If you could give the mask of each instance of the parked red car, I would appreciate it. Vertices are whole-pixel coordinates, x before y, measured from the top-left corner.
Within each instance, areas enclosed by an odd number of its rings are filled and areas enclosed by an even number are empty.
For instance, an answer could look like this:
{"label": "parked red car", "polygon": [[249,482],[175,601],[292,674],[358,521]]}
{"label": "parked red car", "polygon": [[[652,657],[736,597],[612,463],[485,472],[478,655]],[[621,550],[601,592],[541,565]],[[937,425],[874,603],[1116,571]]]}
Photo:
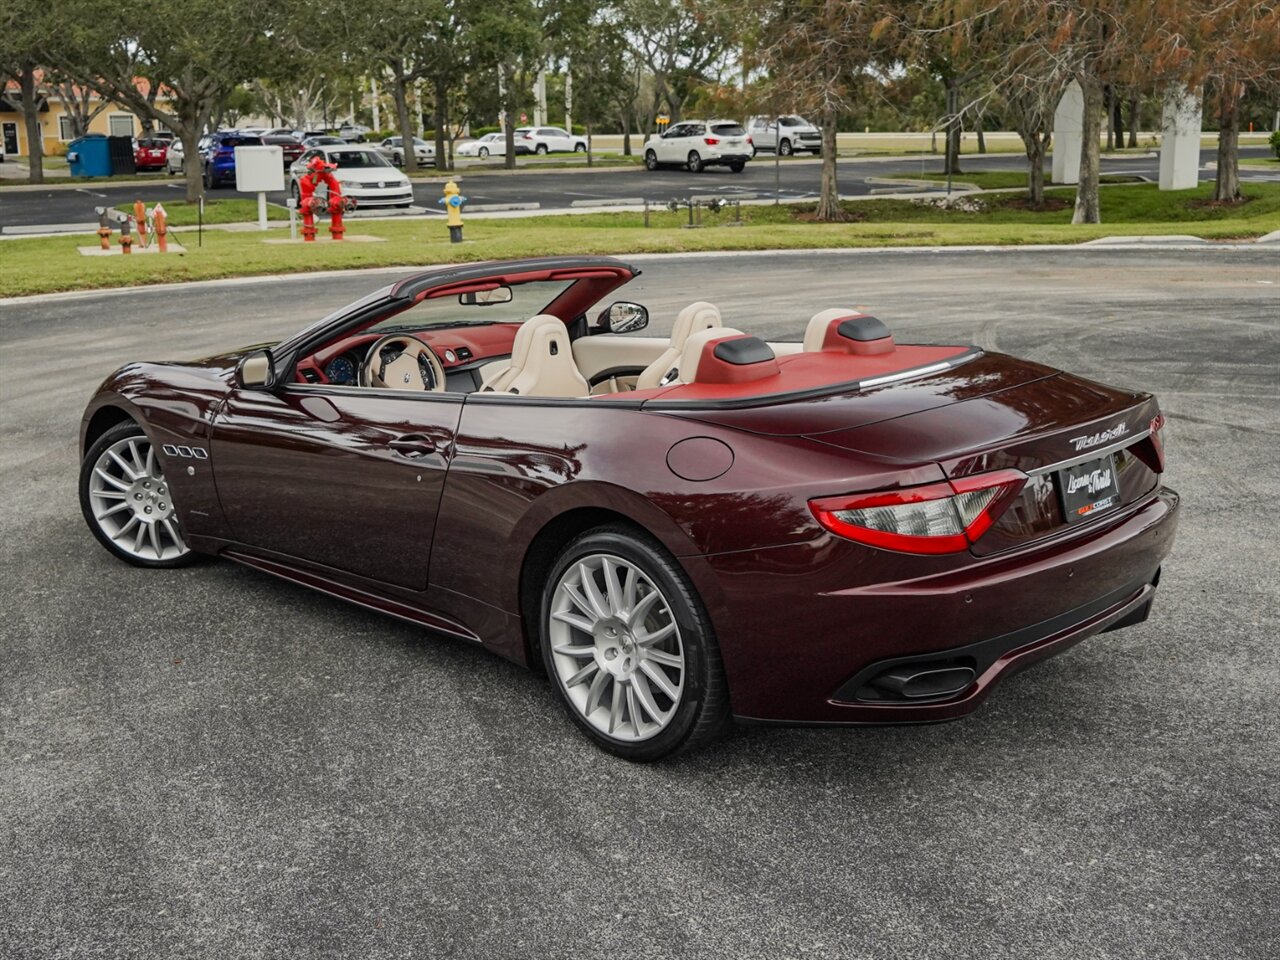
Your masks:
{"label": "parked red car", "polygon": [[165,139],[152,138],[135,141],[134,155],[135,167],[138,171],[149,169],[162,169],[166,167],[167,155],[170,141]]}
{"label": "parked red car", "polygon": [[290,136],[265,134],[262,138],[263,145],[280,146],[283,152],[283,165],[286,170],[301,156],[304,151],[302,144],[297,138]]}
{"label": "parked red car", "polygon": [[1174,536],[1179,497],[1163,484],[1162,416],[1154,398],[971,346],[898,344],[882,322],[852,309],[825,310],[796,326],[797,341],[768,343],[724,326],[715,305],[698,301],[681,312],[668,339],[632,336],[649,321],[643,305],[622,301],[597,307],[639,271],[611,258],[566,257],[430,269],[380,289],[278,343],[190,362],[133,363],[110,375],[89,404],[82,421],[80,499],[91,532],[117,558],[144,567],[176,567],[204,554],[221,556],[484,647],[546,673],[573,721],[602,748],[641,761],[708,744],[733,718],[807,724],[923,722],[952,719],[973,711],[1002,677],[1094,634],[1144,621]]}

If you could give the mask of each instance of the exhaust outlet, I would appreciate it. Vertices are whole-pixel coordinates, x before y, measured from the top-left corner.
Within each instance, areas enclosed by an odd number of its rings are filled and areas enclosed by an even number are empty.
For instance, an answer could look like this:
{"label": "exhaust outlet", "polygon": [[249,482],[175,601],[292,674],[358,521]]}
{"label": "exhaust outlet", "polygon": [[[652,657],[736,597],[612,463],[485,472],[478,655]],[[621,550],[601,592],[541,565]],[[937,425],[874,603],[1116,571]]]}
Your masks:
{"label": "exhaust outlet", "polygon": [[956,695],[968,688],[975,679],[975,671],[969,667],[946,664],[929,665],[924,664],[904,666],[892,669],[875,677],[871,682],[872,686],[906,699],[935,699]]}

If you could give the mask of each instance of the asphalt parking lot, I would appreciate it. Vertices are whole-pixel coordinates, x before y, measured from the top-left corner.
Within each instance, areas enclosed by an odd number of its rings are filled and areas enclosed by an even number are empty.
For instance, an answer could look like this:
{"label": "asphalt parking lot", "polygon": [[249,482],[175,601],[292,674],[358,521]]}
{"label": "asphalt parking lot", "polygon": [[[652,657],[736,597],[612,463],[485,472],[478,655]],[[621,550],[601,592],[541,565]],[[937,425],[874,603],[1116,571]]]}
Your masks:
{"label": "asphalt parking lot", "polygon": [[[297,278],[0,304],[0,460],[7,497],[0,532],[0,955],[17,958],[484,957],[1271,958],[1280,956],[1280,526],[1280,250],[1217,247],[1200,250],[878,251],[651,258],[627,292],[653,309],[659,331],[693,298],[717,301],[728,324],[770,336],[799,335],[810,313],[835,304],[869,307],[903,340],[967,341],[1158,393],[1169,419],[1167,482],[1184,495],[1181,528],[1149,623],[1096,638],[1005,682],[974,717],[950,725],[859,729],[746,728],[710,751],[656,766],[634,766],[594,751],[573,729],[542,680],[488,654],[221,561],[165,573],[128,568],[106,555],[82,524],[76,498],[76,429],[84,402],[105,375],[128,359],[184,358],[286,335],[391,275]],[[335,516],[333,537],[361,536]]]}
{"label": "asphalt parking lot", "polygon": [[[760,154],[740,175],[719,167],[696,174],[673,168],[650,173],[642,168],[550,169],[523,168],[517,175],[478,169],[463,162],[454,174],[469,202],[467,209],[476,212],[514,205],[537,205],[533,212],[585,206],[636,203],[664,204],[674,198],[718,196],[729,200],[779,196],[786,202],[818,197],[821,164],[809,158],[797,158],[775,166],[771,154]],[[96,228],[95,206],[130,205],[136,200],[169,203],[185,197],[185,184],[178,180],[122,184],[87,183],[75,188],[7,189],[0,193],[0,233],[91,231]],[[923,154],[918,157],[841,159],[838,178],[843,197],[903,190],[885,180],[942,171],[942,161],[937,155]],[[1159,160],[1155,154],[1104,156],[1102,172],[1158,179]],[[962,167],[965,172],[1026,170],[1026,159],[1019,154],[964,155]],[[414,181],[415,204],[407,214],[440,214],[441,179]],[[1275,181],[1280,174],[1267,168],[1242,166],[1239,173],[1244,181]],[[1212,180],[1216,172],[1205,165],[1216,159],[1216,149],[1201,150],[1201,180]],[[406,211],[374,209],[356,212],[355,217],[404,215]],[[210,199],[249,197],[228,187],[209,192]],[[1241,157],[1269,156],[1266,147],[1242,147]],[[268,195],[272,203],[285,204],[286,192]],[[930,192],[945,191],[944,182]]]}

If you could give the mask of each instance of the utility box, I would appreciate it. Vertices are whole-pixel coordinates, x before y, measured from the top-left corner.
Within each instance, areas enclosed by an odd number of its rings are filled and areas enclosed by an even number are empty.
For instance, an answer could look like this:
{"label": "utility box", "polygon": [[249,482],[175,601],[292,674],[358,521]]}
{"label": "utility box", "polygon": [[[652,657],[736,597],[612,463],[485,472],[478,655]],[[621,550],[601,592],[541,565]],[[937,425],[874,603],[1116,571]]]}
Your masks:
{"label": "utility box", "polygon": [[238,146],[234,148],[235,160],[236,190],[241,192],[256,193],[279,192],[285,189],[283,154],[282,148],[278,146]]}
{"label": "utility box", "polygon": [[108,138],[100,134],[92,134],[72,140],[68,145],[67,155],[71,177],[109,177],[112,173],[112,169]]}

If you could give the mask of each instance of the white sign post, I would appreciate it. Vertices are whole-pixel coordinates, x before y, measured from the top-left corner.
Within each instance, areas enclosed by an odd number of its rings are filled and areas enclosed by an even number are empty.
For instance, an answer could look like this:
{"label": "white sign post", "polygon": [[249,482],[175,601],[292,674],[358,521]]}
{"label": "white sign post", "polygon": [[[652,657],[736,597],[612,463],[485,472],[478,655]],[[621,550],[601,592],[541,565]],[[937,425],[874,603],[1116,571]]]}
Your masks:
{"label": "white sign post", "polygon": [[1059,184],[1074,184],[1079,182],[1079,175],[1083,137],[1083,92],[1078,82],[1073,80],[1066,89],[1055,112],[1052,149],[1052,182]]}
{"label": "white sign post", "polygon": [[236,146],[235,150],[236,172],[236,189],[240,192],[256,192],[258,196],[258,217],[260,230],[267,231],[267,215],[266,192],[282,192],[285,188],[282,147],[276,146]]}
{"label": "white sign post", "polygon": [[1162,116],[1162,137],[1159,170],[1159,189],[1163,191],[1187,190],[1198,187],[1200,156],[1201,120],[1202,107],[1200,98],[1195,91],[1189,91],[1175,84],[1166,93]]}

